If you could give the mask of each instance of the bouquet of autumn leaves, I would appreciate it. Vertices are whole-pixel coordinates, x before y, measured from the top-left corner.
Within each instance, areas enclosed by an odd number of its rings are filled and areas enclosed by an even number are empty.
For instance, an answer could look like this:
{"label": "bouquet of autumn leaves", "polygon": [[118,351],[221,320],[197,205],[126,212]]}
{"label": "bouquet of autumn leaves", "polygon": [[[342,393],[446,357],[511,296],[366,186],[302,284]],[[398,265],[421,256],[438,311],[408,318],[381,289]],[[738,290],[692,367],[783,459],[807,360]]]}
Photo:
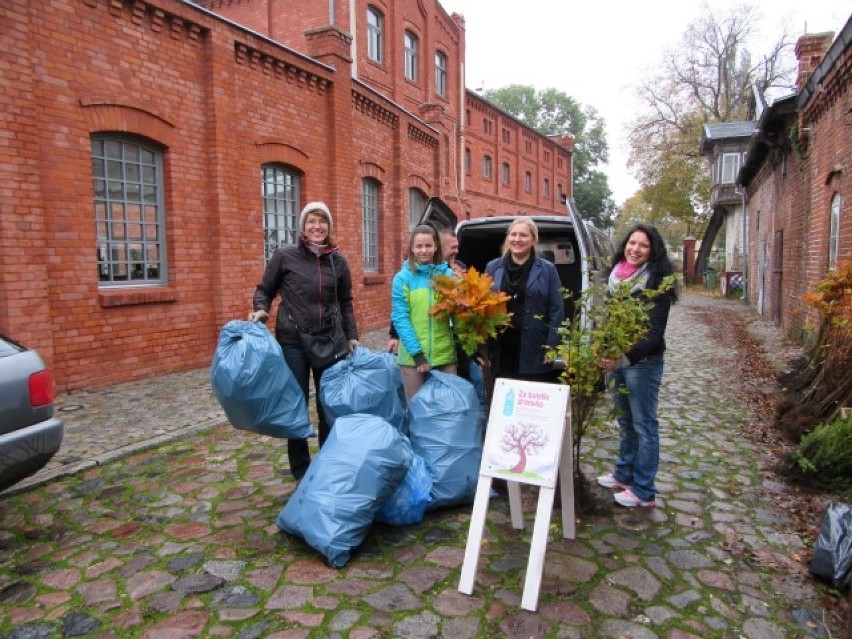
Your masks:
{"label": "bouquet of autumn leaves", "polygon": [[463,349],[469,356],[477,353],[487,361],[483,347],[489,339],[494,338],[509,326],[511,314],[507,310],[507,303],[510,297],[501,291],[492,291],[492,279],[488,274],[481,273],[471,266],[462,276],[437,276],[433,282],[437,295],[437,301],[430,309],[429,313],[438,318],[451,320],[456,338]]}

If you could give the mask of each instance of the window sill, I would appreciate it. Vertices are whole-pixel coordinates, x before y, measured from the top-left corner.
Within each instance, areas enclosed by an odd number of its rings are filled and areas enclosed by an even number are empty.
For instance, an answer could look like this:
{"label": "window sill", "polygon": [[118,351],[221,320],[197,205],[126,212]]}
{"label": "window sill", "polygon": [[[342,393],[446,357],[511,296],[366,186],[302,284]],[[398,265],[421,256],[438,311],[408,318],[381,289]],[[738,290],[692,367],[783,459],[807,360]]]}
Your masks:
{"label": "window sill", "polygon": [[376,274],[365,274],[362,281],[365,286],[377,285],[386,284],[388,278],[384,275]]}
{"label": "window sill", "polygon": [[103,289],[98,292],[98,300],[101,307],[105,308],[134,305],[170,302],[175,302],[178,296],[176,290],[168,287],[157,287],[155,288],[115,289]]}

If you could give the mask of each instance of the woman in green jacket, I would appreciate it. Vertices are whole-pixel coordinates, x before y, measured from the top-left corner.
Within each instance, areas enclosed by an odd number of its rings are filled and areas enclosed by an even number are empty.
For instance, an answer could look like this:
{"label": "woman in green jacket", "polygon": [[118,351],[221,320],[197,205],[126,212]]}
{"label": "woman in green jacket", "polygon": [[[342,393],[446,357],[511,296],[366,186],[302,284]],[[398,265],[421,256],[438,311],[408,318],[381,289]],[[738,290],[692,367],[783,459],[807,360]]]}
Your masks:
{"label": "woman in green jacket", "polygon": [[453,275],[453,271],[442,259],[438,234],[434,228],[428,225],[418,225],[411,233],[408,250],[408,256],[401,269],[394,277],[392,287],[392,323],[399,337],[398,359],[407,401],[410,401],[425,381],[428,370],[435,368],[451,374],[456,374],[456,360],[452,329],[448,320],[438,319],[429,314],[429,310],[436,300],[433,279],[439,275]]}

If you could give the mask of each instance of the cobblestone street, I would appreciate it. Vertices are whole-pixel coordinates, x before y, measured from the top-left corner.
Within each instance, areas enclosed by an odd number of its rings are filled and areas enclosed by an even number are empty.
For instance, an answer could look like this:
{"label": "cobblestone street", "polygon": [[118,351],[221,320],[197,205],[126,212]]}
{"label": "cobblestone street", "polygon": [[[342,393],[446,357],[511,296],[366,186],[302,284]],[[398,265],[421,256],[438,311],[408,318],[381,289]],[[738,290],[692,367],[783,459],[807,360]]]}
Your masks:
{"label": "cobblestone street", "polygon": [[[492,498],[473,596],[457,591],[470,516],[469,506],[427,513],[424,523],[402,529],[376,525],[345,569],[333,570],[306,543],[279,533],[274,520],[296,487],[286,470],[286,442],[231,429],[211,392],[207,369],[60,397],[58,405],[67,427],[62,451],[46,469],[0,496],[0,639],[75,637],[165,639],[212,637],[291,639],[324,638],[478,638],[785,639],[841,636],[837,620],[825,620],[818,586],[794,557],[814,542],[800,539],[772,496],[788,489],[770,471],[765,449],[742,436],[740,426],[751,417],[729,372],[719,364],[738,355],[732,347],[718,341],[700,319],[707,310],[749,316],[749,329],[765,344],[766,356],[781,366],[791,350],[778,339],[773,327],[738,302],[687,292],[673,309],[667,336],[669,348],[660,403],[661,443],[658,508],[647,515],[611,504],[608,491],[598,493],[602,506],[594,515],[578,514],[576,540],[563,540],[554,516],[537,612],[520,609],[531,531],[534,489],[525,490],[527,525],[523,532],[511,528],[506,500]],[[611,469],[617,444],[617,427],[613,424],[586,437],[583,470],[588,478]],[[374,349],[385,346],[386,330],[364,336],[363,343]]]}

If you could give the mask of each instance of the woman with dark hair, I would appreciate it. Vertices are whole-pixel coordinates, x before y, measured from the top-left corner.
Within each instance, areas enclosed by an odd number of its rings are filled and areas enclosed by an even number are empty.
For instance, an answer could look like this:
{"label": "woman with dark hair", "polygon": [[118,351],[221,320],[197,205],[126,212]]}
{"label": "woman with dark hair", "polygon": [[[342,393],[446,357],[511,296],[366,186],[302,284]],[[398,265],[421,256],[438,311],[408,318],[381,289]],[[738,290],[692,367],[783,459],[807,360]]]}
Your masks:
{"label": "woman with dark hair", "polygon": [[491,342],[489,352],[493,379],[500,377],[531,381],[558,382],[559,371],[555,371],[545,352],[550,348],[554,348],[559,342],[558,330],[564,318],[564,303],[559,276],[554,265],[536,255],[535,247],[538,242],[538,229],[533,220],[527,217],[519,217],[510,224],[503,247],[502,257],[489,261],[485,272],[493,278],[493,288],[510,295],[507,310],[512,313],[511,326]]}
{"label": "woman with dark hair", "polygon": [[455,349],[450,321],[433,317],[428,311],[437,299],[432,280],[439,275],[452,276],[453,272],[443,258],[439,236],[435,228],[429,225],[418,225],[412,231],[409,242],[407,259],[392,281],[392,323],[399,340],[397,360],[400,368],[406,398],[409,402],[425,381],[428,371],[433,368],[452,374],[457,373]]}
{"label": "woman with dark hair", "polygon": [[[648,332],[627,351],[616,358],[602,358],[599,365],[606,372],[607,384],[611,389],[618,414],[620,437],[619,454],[613,471],[596,479],[601,486],[620,490],[614,494],[615,501],[625,507],[655,507],[655,478],[659,463],[659,423],[657,417],[658,396],[664,367],[665,333],[670,307],[677,299],[676,289],[672,287],[663,293],[652,298]],[[674,273],[663,239],[655,227],[645,224],[637,224],[629,230],[617,248],[608,281],[611,292],[628,285],[633,296],[643,296],[647,290],[657,289],[664,278]]]}
{"label": "woman with dark hair", "polygon": [[[300,213],[300,235],[296,244],[279,247],[268,261],[262,279],[256,288],[249,320],[267,322],[272,301],[280,295],[274,335],[282,348],[284,359],[299,383],[307,404],[309,391],[309,375],[313,375],[316,399],[320,397],[320,382],[322,370],[313,367],[300,339],[299,332],[326,327],[332,322],[340,322],[351,351],[357,344],[358,335],[354,313],[350,271],[346,260],[340,253],[332,237],[333,221],[328,207],[322,202],[310,202]],[[291,472],[296,480],[301,480],[311,462],[307,439],[288,439],[288,455]],[[319,445],[323,445],[330,432],[322,407],[317,399],[317,411],[319,427]]]}

